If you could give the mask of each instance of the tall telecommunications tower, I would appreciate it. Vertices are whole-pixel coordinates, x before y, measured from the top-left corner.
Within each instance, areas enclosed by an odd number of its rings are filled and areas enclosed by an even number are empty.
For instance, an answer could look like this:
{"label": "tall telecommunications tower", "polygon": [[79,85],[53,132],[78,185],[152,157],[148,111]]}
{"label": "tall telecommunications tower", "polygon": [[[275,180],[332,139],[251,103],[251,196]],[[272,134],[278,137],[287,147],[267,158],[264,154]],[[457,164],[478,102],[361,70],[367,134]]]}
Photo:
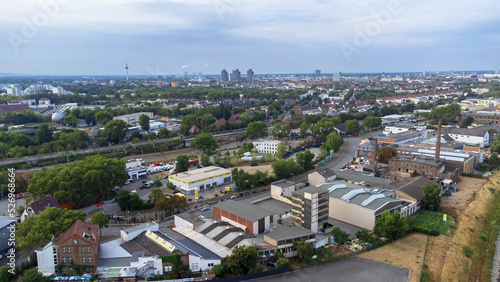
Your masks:
{"label": "tall telecommunications tower", "polygon": [[129,78],[128,72],[129,66],[128,68],[128,63],[126,60],[126,68],[125,66],[126,72],[126,79],[128,82]]}

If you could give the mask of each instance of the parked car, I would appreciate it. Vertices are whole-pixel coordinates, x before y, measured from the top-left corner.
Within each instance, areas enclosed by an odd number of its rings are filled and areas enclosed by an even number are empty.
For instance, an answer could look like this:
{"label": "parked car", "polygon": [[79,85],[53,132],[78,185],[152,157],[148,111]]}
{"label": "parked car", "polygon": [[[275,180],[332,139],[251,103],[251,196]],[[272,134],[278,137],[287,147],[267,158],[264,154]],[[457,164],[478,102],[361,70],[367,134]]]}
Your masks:
{"label": "parked car", "polygon": [[210,210],[210,207],[203,207],[203,208],[199,210],[202,212],[204,212]]}
{"label": "parked car", "polygon": [[236,195],[232,195],[231,198],[232,199],[236,199],[238,197]]}
{"label": "parked car", "polygon": [[258,166],[258,163],[254,163],[249,166],[255,167],[253,166]]}
{"label": "parked car", "polygon": [[136,190],[132,190],[131,193],[134,194],[132,193],[137,193],[137,191]]}

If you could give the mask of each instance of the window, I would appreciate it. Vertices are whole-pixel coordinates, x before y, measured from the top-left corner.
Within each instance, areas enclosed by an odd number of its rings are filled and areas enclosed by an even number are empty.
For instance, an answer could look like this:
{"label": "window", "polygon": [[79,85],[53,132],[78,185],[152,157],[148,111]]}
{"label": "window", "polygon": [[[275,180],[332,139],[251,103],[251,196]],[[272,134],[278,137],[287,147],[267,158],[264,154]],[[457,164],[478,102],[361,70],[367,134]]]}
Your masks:
{"label": "window", "polygon": [[68,262],[71,263],[72,261],[72,257],[68,257]]}
{"label": "window", "polygon": [[214,266],[214,263],[208,263],[209,268],[210,267]]}
{"label": "window", "polygon": [[89,247],[87,247],[87,252],[91,252],[91,248]]}
{"label": "window", "polygon": [[85,247],[82,247],[82,252],[85,252],[86,248],[85,250]]}
{"label": "window", "polygon": [[63,263],[66,263],[66,257],[63,257],[62,259]]}
{"label": "window", "polygon": [[86,257],[81,257],[81,263],[86,263]]}
{"label": "window", "polygon": [[67,252],[71,252],[71,248],[69,246],[67,249]]}
{"label": "window", "polygon": [[92,258],[90,255],[87,259],[88,262],[91,263],[92,263]]}
{"label": "window", "polygon": [[66,248],[62,248],[62,252],[65,253],[66,252]]}

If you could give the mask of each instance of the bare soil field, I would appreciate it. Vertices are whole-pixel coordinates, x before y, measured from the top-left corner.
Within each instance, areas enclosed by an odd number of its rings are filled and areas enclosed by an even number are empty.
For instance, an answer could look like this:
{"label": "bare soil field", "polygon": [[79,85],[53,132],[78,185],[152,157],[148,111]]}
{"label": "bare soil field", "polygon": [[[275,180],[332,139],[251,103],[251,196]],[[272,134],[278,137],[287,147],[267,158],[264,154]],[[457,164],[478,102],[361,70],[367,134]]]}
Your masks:
{"label": "bare soil field", "polygon": [[459,183],[458,192],[453,194],[453,196],[443,198],[443,202],[442,207],[447,208],[455,213],[455,217],[457,224],[456,228],[447,236],[431,237],[429,241],[425,262],[429,269],[432,281],[468,281],[473,277],[482,277],[477,281],[485,281],[487,270],[479,270],[479,273],[471,268],[471,259],[464,255],[463,247],[471,247],[473,255],[480,255],[485,250],[476,250],[474,244],[481,234],[481,229],[485,223],[484,220],[487,214],[489,205],[495,194],[491,191],[495,190],[498,194],[500,183],[500,174],[497,173],[489,179],[489,181],[479,179],[463,177]]}
{"label": "bare soil field", "polygon": [[428,242],[428,235],[418,233],[414,233],[382,247],[360,255],[359,257],[402,267],[410,269],[409,280],[411,282],[416,282],[420,281],[420,277],[424,261],[425,250]]}
{"label": "bare soil field", "polygon": [[269,176],[272,172],[272,170],[271,165],[260,165],[260,164],[257,166],[244,166],[238,167],[238,169],[242,169],[246,172],[252,174],[256,172],[257,171],[268,172]]}
{"label": "bare soil field", "polygon": [[448,197],[443,197],[441,205],[444,208],[456,209],[460,210],[464,210],[467,205],[471,202],[474,192],[478,191],[488,180],[466,177],[460,177],[461,180],[458,182],[457,191],[456,193],[452,193],[452,196]]}

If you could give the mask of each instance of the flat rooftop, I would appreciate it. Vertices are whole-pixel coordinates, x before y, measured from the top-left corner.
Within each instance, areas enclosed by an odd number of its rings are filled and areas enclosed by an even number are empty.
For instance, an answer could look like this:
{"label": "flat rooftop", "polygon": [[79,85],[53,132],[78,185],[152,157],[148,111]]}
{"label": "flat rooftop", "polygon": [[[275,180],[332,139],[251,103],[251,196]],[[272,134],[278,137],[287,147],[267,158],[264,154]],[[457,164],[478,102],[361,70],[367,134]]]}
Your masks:
{"label": "flat rooftop", "polygon": [[214,206],[215,207],[228,212],[246,220],[253,222],[257,221],[262,218],[266,217],[273,214],[272,212],[263,209],[253,205],[245,203],[241,201],[226,200],[219,203]]}
{"label": "flat rooftop", "polygon": [[221,176],[231,175],[231,171],[223,168],[212,166],[201,168],[194,170],[188,171],[176,174],[169,176],[169,179],[175,180],[189,184],[198,182]]}
{"label": "flat rooftop", "polygon": [[332,185],[325,185],[326,183],[319,186],[312,186],[306,187],[296,191],[292,192],[292,195],[298,195],[303,196],[305,192],[313,194],[316,193],[321,193],[328,192],[328,188]]}
{"label": "flat rooftop", "polygon": [[277,241],[282,240],[290,239],[294,238],[307,236],[316,234],[310,230],[304,228],[299,226],[293,225],[288,226],[282,225],[280,225],[275,228],[274,228],[272,232],[265,234],[264,237],[267,237]]}

